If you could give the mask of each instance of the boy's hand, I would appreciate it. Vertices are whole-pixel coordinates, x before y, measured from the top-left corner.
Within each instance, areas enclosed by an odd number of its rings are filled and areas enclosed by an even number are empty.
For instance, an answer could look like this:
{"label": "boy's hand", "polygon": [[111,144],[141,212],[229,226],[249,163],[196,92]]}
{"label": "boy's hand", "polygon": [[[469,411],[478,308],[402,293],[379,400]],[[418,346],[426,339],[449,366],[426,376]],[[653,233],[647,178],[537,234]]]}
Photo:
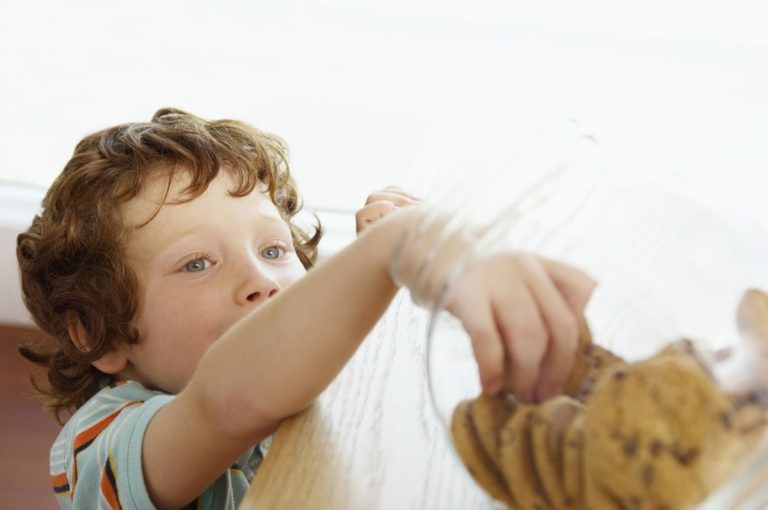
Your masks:
{"label": "boy's hand", "polygon": [[493,395],[506,388],[522,401],[544,400],[561,392],[571,372],[578,344],[579,324],[596,282],[578,268],[531,254],[510,250],[505,243],[503,229],[494,231],[495,224],[477,225],[459,216],[420,206],[406,213],[404,231],[392,255],[389,271],[393,283],[408,288],[415,303],[429,307],[438,304],[460,320],[470,336],[484,391]]}
{"label": "boy's hand", "polygon": [[368,226],[388,214],[402,207],[415,204],[420,203],[421,199],[410,194],[395,186],[390,186],[375,192],[368,196],[364,207],[357,211],[355,215],[356,223],[356,231],[358,235]]}
{"label": "boy's hand", "polygon": [[579,325],[585,307],[597,282],[577,268],[530,254],[510,252],[478,259],[453,285],[446,297],[445,308],[460,320],[471,338],[483,388],[486,393],[495,394],[503,388],[510,390],[522,401],[543,400],[560,393],[571,371],[578,343]]}

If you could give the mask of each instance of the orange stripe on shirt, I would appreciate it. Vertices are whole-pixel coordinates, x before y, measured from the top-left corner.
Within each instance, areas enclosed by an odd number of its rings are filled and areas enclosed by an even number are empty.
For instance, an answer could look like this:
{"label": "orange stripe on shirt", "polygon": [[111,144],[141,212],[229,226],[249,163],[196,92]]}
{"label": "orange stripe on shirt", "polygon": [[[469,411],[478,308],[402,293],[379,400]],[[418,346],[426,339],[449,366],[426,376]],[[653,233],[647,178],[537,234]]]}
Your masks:
{"label": "orange stripe on shirt", "polygon": [[[80,449],[84,448],[118,416],[121,411],[127,407],[143,403],[143,401],[132,401],[125,404],[103,419],[77,434],[74,443],[74,451],[75,457]],[[75,487],[77,480],[77,462],[75,458],[74,462],[73,477],[70,488],[70,492],[74,495]]]}
{"label": "orange stripe on shirt", "polygon": [[108,504],[110,509],[117,510],[121,509],[117,493],[116,478],[115,474],[112,468],[112,458],[109,456],[105,465],[103,474],[102,475],[100,485],[101,492]]}
{"label": "orange stripe on shirt", "polygon": [[69,481],[67,477],[66,472],[63,473],[51,475],[51,480],[54,492],[58,494],[65,493],[69,492]]}
{"label": "orange stripe on shirt", "polygon": [[77,434],[74,443],[74,450],[75,454],[81,449],[94,440],[96,436],[104,430],[126,407],[142,403],[141,401],[133,401],[125,404],[99,421]]}

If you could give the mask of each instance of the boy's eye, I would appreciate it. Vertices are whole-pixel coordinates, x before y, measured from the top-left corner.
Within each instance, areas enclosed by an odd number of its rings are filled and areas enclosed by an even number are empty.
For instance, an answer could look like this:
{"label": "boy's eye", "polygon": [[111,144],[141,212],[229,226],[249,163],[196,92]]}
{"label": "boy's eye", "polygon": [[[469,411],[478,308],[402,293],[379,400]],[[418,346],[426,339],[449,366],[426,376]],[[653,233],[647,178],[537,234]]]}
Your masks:
{"label": "boy's eye", "polygon": [[187,263],[184,268],[186,272],[199,272],[204,270],[211,266],[210,260],[203,258],[196,258]]}
{"label": "boy's eye", "polygon": [[271,246],[262,251],[262,256],[268,259],[273,259],[271,260],[279,259],[283,253],[283,248],[278,246]]}

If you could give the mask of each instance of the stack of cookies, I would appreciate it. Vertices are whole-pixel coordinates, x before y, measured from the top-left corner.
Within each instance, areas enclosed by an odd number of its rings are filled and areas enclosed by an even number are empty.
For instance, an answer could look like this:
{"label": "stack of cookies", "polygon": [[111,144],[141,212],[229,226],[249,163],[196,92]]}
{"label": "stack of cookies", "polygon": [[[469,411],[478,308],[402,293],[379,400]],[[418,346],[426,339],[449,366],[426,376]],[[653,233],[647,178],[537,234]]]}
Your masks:
{"label": "stack of cookies", "polygon": [[633,364],[592,343],[584,328],[575,367],[562,395],[537,404],[522,404],[510,395],[491,397],[485,395],[460,403],[454,411],[451,430],[457,452],[476,481],[498,500],[517,510],[574,509],[670,509],[691,508],[732,475],[762,437],[768,424],[766,403],[754,394],[727,394],[720,389],[687,340],[672,344],[645,360]]}

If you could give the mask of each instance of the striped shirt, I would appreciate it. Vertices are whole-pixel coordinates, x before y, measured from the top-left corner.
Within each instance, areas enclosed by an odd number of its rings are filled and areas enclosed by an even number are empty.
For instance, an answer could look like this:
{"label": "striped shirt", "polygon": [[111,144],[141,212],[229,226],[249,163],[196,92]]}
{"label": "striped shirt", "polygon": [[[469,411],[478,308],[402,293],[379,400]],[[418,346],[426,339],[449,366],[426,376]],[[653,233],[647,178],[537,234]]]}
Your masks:
{"label": "striped shirt", "polygon": [[[50,455],[50,468],[53,490],[62,509],[154,509],[144,482],[141,460],[142,442],[148,424],[155,413],[174,397],[161,392],[151,391],[134,381],[118,381],[106,386],[90,399],[73,415],[62,429],[52,447]],[[187,508],[197,509],[235,509],[247,490],[254,471],[263,456],[261,448],[251,448]]]}

